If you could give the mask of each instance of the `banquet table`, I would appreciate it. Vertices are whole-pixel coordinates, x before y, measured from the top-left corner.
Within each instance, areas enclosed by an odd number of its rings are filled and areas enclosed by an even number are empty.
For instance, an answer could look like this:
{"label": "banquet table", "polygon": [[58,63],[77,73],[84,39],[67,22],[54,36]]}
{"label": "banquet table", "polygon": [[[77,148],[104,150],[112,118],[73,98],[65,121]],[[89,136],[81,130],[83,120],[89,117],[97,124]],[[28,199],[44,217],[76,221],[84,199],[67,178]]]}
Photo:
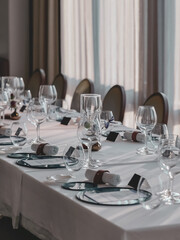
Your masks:
{"label": "banquet table", "polygon": [[[179,239],[180,227],[180,205],[166,206],[162,206],[154,210],[146,211],[141,205],[125,206],[104,206],[91,204],[80,201],[76,198],[77,192],[61,188],[62,182],[51,182],[47,180],[48,176],[67,173],[66,168],[56,169],[37,169],[20,166],[16,164],[16,159],[8,158],[6,154],[0,155],[0,213],[5,216],[12,217],[13,228],[17,228],[21,225],[28,230],[41,239],[50,240],[108,240],[112,239],[127,240],[154,240],[162,238],[165,240],[174,239]],[[126,186],[134,173],[141,175],[147,171],[152,172],[152,178],[158,168],[157,155],[145,156],[136,155],[136,150],[142,143],[123,141],[111,142],[102,137],[102,146],[101,150],[97,152],[93,152],[93,157],[102,161],[102,166],[98,169],[106,169],[113,173],[119,174],[121,178],[121,183],[117,186]],[[55,121],[50,121],[42,124],[40,132],[42,137],[48,142],[59,146],[77,139],[77,125],[63,125]],[[33,139],[36,135],[34,126],[27,122],[28,128],[28,137]],[[81,169],[78,173],[76,180],[85,181],[85,170]],[[30,146],[25,146],[24,151],[30,150]],[[23,116],[21,121],[27,121]],[[74,181],[74,179],[70,179],[67,181]]]}

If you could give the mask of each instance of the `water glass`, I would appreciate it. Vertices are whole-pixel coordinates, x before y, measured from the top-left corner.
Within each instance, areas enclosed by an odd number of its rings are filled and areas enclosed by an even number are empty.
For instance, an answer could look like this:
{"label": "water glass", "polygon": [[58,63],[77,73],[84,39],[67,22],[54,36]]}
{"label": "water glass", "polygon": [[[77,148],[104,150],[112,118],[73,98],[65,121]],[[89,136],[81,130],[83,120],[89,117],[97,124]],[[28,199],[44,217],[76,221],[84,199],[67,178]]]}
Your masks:
{"label": "water glass", "polygon": [[35,141],[35,142],[39,143],[44,142],[44,140],[40,138],[40,124],[41,124],[46,120],[47,116],[46,110],[45,103],[44,104],[37,98],[33,98],[32,103],[30,109],[30,113],[33,120],[34,121],[35,121],[37,137]]}
{"label": "water glass", "polygon": [[[9,103],[9,98],[7,92],[3,90],[3,92],[1,89],[0,94],[0,126],[3,126],[4,124],[4,114],[5,110],[7,107]],[[2,112],[3,114],[3,121],[1,118]]]}
{"label": "water glass", "polygon": [[107,136],[109,132],[113,129],[113,125],[112,127],[111,123],[114,119],[114,117],[112,111],[108,111],[109,110],[105,111],[102,111],[100,116],[101,126],[102,132],[101,130],[102,135],[103,135]]}
{"label": "water glass", "polygon": [[145,137],[145,143],[144,147],[137,149],[137,153],[140,154],[144,155],[153,154],[154,152],[155,151],[149,148],[148,147],[148,134],[150,134],[157,122],[157,115],[154,107],[152,106],[139,106],[136,117],[136,123],[138,128],[144,133]]}
{"label": "water glass", "polygon": [[149,143],[152,144],[152,148],[154,148],[154,151],[158,153],[161,146],[162,142],[164,139],[168,139],[168,129],[166,124],[161,123],[157,123],[152,131],[150,136]]}
{"label": "water glass", "polygon": [[85,113],[89,115],[92,115],[97,112],[100,113],[102,108],[102,106],[101,95],[97,94],[81,94],[80,99],[80,111],[83,115]]}
{"label": "water glass", "polygon": [[162,144],[159,153],[159,161],[160,169],[165,173],[166,173],[169,179],[169,181],[168,188],[163,192],[162,197],[166,205],[171,205],[179,203],[180,203],[180,193],[176,192],[173,191],[174,183],[174,176],[179,173],[179,170],[178,169],[176,173],[176,165],[178,165],[180,161],[180,140],[178,135],[173,134],[169,134],[168,139],[164,139],[162,142]]}
{"label": "water glass", "polygon": [[19,147],[21,147],[25,145],[27,141],[27,128],[25,123],[21,122],[13,122],[11,126],[11,134],[10,138],[14,146]]}
{"label": "water glass", "polygon": [[67,144],[67,145],[64,150],[63,158],[66,168],[70,174],[72,176],[70,177],[75,177],[75,173],[82,169],[85,163],[85,156],[83,147],[81,143],[77,140],[74,141],[74,142]]}
{"label": "water glass", "polygon": [[39,91],[39,98],[41,102],[41,103],[45,103],[46,107],[47,114],[49,114],[49,109],[51,104],[52,104],[56,101],[57,97],[57,91],[55,85],[41,85]]}
{"label": "water glass", "polygon": [[156,209],[162,205],[163,205],[163,202],[159,193],[163,191],[166,180],[159,170],[157,168],[156,174],[151,175],[153,174],[150,172],[146,172],[145,175],[141,176],[140,177],[137,188],[137,193],[139,201],[143,208],[147,210],[152,210]]}

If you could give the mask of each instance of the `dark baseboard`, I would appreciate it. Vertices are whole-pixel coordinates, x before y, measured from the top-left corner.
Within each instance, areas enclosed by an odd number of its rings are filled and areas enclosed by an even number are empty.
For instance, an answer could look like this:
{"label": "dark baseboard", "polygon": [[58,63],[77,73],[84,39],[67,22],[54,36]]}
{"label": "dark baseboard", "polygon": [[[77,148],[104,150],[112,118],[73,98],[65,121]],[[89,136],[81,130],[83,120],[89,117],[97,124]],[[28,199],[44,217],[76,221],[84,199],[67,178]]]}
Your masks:
{"label": "dark baseboard", "polygon": [[10,218],[6,217],[2,217],[0,220],[0,239],[5,240],[41,240],[29,232],[25,229],[21,227],[18,229],[13,229],[12,226],[12,222]]}

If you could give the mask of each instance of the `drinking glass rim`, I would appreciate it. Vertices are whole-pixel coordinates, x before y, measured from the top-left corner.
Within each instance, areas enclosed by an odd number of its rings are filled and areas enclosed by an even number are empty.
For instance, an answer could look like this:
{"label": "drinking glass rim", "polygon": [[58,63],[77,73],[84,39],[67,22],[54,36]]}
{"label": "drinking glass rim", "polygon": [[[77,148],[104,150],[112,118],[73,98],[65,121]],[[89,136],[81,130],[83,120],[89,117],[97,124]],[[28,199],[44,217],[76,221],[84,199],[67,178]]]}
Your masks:
{"label": "drinking glass rim", "polygon": [[81,96],[82,96],[92,97],[90,96],[94,97],[92,96],[97,97],[101,97],[101,95],[99,94],[93,94],[87,93],[89,94],[81,94]]}

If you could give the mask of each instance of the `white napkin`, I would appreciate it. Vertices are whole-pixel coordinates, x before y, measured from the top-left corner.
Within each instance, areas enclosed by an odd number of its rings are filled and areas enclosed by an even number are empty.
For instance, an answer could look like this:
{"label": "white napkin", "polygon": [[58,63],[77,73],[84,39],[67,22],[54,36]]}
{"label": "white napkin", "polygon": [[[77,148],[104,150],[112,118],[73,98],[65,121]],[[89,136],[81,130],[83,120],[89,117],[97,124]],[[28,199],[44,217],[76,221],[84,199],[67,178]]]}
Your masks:
{"label": "white napkin", "polygon": [[11,128],[1,127],[0,128],[0,135],[6,136],[10,136],[12,131],[11,132]]}
{"label": "white napkin", "polygon": [[[145,142],[144,141],[144,137],[145,137],[143,133],[139,132],[125,131],[124,134],[124,138],[128,140],[129,141]],[[134,140],[133,137],[133,133],[134,135]]]}
{"label": "white napkin", "polygon": [[[58,147],[54,145],[47,144],[43,146],[41,153],[41,154],[52,156],[50,155],[55,155],[57,154],[59,149]],[[39,147],[41,144],[35,143],[31,145],[31,149],[37,153],[37,151]]]}
{"label": "white napkin", "polygon": [[[115,186],[119,184],[121,180],[119,175],[110,173],[108,172],[104,172],[102,176],[102,179],[103,183],[107,183],[111,185]],[[95,181],[94,180],[95,175],[97,172],[96,170],[88,169],[87,169],[85,173],[86,178],[91,182]]]}

